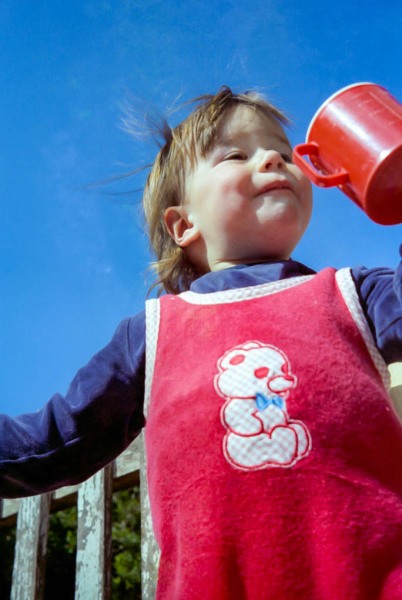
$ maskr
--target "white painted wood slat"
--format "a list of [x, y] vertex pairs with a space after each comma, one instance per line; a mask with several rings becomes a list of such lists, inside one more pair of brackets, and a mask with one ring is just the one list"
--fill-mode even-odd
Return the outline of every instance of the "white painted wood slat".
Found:
[[49, 524], [50, 494], [25, 498], [20, 503], [18, 513], [16, 543], [12, 582], [11, 600], [41, 600], [43, 597], [48, 528]]
[[77, 513], [78, 511], [76, 574], [75, 600], [106, 600], [110, 599], [111, 583], [111, 513], [112, 493], [113, 465], [110, 464], [81, 485], [78, 492]]
[[154, 535], [150, 507], [147, 481], [144, 436], [142, 432], [141, 437], [140, 462], [140, 490], [141, 512], [141, 573], [142, 595], [142, 600], [154, 600], [156, 591], [156, 586], [160, 551]]

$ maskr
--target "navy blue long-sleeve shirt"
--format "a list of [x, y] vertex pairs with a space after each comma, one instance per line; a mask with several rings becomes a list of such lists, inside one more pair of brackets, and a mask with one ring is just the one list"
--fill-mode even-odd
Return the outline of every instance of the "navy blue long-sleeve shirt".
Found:
[[[145, 313], [141, 313], [122, 321], [110, 343], [93, 357], [87, 365], [78, 371], [65, 396], [56, 393], [40, 411], [13, 418], [0, 414], [0, 497], [17, 497], [42, 493], [66, 485], [71, 485], [84, 480], [118, 456], [140, 432], [145, 423], [143, 407], [145, 372]], [[402, 264], [394, 271], [387, 268], [367, 269], [363, 267], [353, 268], [352, 273], [360, 301], [380, 353], [388, 364], [402, 360]], [[249, 286], [314, 273], [311, 269], [291, 259], [286, 261], [269, 261], [263, 264], [243, 265], [208, 273], [194, 282], [191, 287], [194, 292], [203, 293]]]

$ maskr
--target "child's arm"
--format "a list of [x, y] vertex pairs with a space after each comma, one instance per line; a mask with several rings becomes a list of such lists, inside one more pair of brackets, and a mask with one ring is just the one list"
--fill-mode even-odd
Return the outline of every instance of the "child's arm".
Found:
[[375, 339], [378, 348], [387, 364], [402, 361], [402, 261], [395, 272], [387, 268], [378, 268], [374, 269], [358, 268], [353, 269], [352, 273], [359, 295], [361, 304]]
[[[144, 424], [143, 409], [145, 346], [145, 329], [144, 314], [123, 321], [109, 344], [91, 359], [88, 364], [78, 372], [64, 397], [57, 394], [38, 412], [13, 418], [0, 414], [0, 497], [12, 497], [33, 495], [82, 481], [104, 466], [124, 450], [140, 431]], [[135, 338], [135, 349], [129, 342]]]

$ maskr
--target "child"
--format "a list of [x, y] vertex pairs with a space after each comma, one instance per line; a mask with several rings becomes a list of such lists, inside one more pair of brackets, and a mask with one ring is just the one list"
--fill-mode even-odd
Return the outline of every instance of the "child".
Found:
[[282, 126], [287, 122], [283, 114], [255, 93], [237, 94], [224, 87], [214, 96], [204, 97], [185, 121], [166, 133], [166, 142], [156, 159], [145, 188], [144, 202], [160, 283], [169, 294], [147, 302], [146, 312], [123, 321], [112, 340], [74, 379], [65, 397], [56, 394], [41, 411], [13, 419], [3, 416], [0, 421], [0, 494], [6, 497], [35, 494], [83, 480], [123, 451], [145, 424], [149, 486], [154, 526], [161, 553], [157, 598], [173, 600], [191, 599], [310, 600], [402, 599], [402, 429], [389, 403], [387, 364], [402, 359], [402, 269], [325, 269], [319, 274], [289, 258], [309, 223], [312, 199], [310, 183], [291, 160], [292, 150]]

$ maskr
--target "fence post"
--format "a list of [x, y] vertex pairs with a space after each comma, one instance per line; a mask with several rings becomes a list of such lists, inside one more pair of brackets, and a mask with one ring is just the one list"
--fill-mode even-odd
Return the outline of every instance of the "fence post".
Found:
[[141, 434], [140, 459], [140, 490], [141, 512], [141, 570], [142, 592], [142, 600], [154, 600], [155, 597], [160, 551], [154, 536], [150, 507], [147, 480], [146, 471], [146, 464], [144, 440], [144, 431]]
[[109, 600], [111, 591], [111, 513], [112, 499], [113, 465], [110, 464], [82, 484], [79, 489], [77, 506], [78, 512], [77, 541], [75, 600]]
[[43, 597], [48, 528], [49, 524], [50, 494], [25, 498], [20, 501], [17, 521], [16, 544], [12, 579], [11, 600], [41, 600]]

